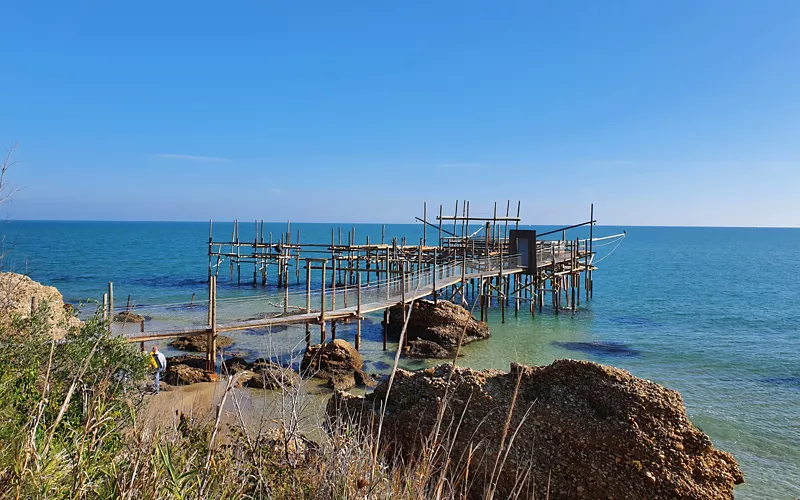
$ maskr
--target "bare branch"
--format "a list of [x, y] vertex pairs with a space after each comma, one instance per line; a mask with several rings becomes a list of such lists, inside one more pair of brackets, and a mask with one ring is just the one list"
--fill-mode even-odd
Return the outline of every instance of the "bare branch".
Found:
[[7, 172], [16, 162], [11, 160], [14, 153], [19, 147], [16, 141], [6, 152], [2, 165], [0, 165], [0, 204], [1, 204], [8, 200], [12, 195], [18, 191], [18, 189], [14, 189], [6, 193], [7, 186], [4, 179]]

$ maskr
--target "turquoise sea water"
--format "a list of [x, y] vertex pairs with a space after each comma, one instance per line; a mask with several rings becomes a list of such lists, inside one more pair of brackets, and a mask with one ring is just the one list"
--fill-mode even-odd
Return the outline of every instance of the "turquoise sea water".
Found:
[[[628, 369], [635, 375], [681, 391], [692, 421], [711, 436], [717, 446], [734, 454], [745, 472], [747, 483], [737, 489], [737, 498], [797, 498], [800, 494], [800, 284], [795, 269], [800, 259], [800, 229], [668, 228], [635, 227], [627, 228], [628, 238], [612, 253], [613, 246], [598, 247], [599, 270], [595, 275], [594, 300], [575, 313], [554, 314], [547, 310], [532, 320], [528, 313], [510, 314], [503, 326], [498, 311], [490, 314], [491, 339], [466, 346], [460, 364], [478, 368], [508, 368], [510, 361], [544, 365], [562, 357], [591, 360]], [[130, 294], [135, 305], [187, 301], [193, 292], [201, 302], [206, 293], [208, 224], [200, 223], [34, 222], [14, 221], [2, 226], [9, 254], [5, 263], [43, 283], [58, 287], [67, 301], [75, 303], [100, 297], [113, 280], [118, 304]], [[304, 341], [301, 327], [272, 332], [245, 332], [234, 335], [237, 348], [252, 354], [270, 352], [285, 353]], [[390, 354], [381, 350], [380, 316], [374, 316], [364, 327], [363, 353], [373, 372], [392, 360]], [[275, 293], [274, 287], [252, 288], [252, 268], [243, 268], [243, 286], [228, 282], [227, 266], [222, 268], [218, 294], [222, 297]], [[330, 242], [332, 224], [292, 224], [292, 233], [300, 229], [302, 242]], [[421, 225], [387, 225], [387, 236], [407, 236], [410, 244], [422, 237]], [[380, 225], [356, 225], [357, 241], [381, 239]], [[230, 235], [231, 224], [215, 224], [215, 236]], [[624, 228], [597, 227], [596, 235], [616, 234]], [[252, 239], [255, 229], [242, 225], [242, 240]], [[351, 339], [353, 325], [339, 328], [339, 336]], [[285, 224], [269, 224], [265, 231], [285, 232]], [[408, 367], [426, 366], [426, 362], [413, 362]]]

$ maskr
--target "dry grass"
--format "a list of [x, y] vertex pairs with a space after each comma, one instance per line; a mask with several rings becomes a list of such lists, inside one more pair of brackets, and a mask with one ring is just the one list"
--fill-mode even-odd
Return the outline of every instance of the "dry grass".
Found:
[[[237, 375], [225, 375], [225, 392], [211, 422], [182, 415], [168, 427], [154, 430], [137, 419], [144, 372], [127, 369], [123, 363], [135, 363], [135, 356], [110, 364], [96, 363], [98, 356], [107, 356], [116, 341], [109, 338], [102, 321], [88, 322], [79, 339], [71, 339], [85, 348], [64, 352], [66, 344], [45, 341], [48, 325], [42, 321], [40, 335], [31, 335], [24, 365], [15, 365], [4, 358], [0, 395], [3, 410], [0, 435], [0, 499], [49, 498], [199, 499], [204, 498], [335, 499], [450, 499], [476, 496], [472, 486], [472, 450], [480, 445], [477, 439], [468, 453], [455, 457], [453, 450], [466, 411], [445, 419], [452, 391], [448, 389], [439, 406], [435, 425], [415, 460], [401, 460], [381, 438], [383, 412], [376, 422], [353, 422], [346, 419], [327, 420], [326, 430], [310, 441], [300, 432], [307, 395], [299, 385], [285, 387], [273, 401], [279, 405], [277, 418], [270, 419], [244, 411], [239, 395], [234, 390]], [[512, 403], [488, 487], [479, 496], [490, 499], [496, 496], [497, 482], [518, 429], [511, 429]], [[236, 420], [222, 429], [222, 407], [233, 408]], [[405, 334], [404, 326], [389, 383], [394, 379]], [[7, 330], [0, 333], [0, 339], [20, 339]], [[519, 484], [524, 484], [527, 471], [518, 471]], [[137, 376], [119, 377], [122, 368]], [[519, 486], [513, 497], [526, 496]], [[65, 383], [55, 383], [55, 373]], [[388, 389], [383, 407], [391, 397]]]

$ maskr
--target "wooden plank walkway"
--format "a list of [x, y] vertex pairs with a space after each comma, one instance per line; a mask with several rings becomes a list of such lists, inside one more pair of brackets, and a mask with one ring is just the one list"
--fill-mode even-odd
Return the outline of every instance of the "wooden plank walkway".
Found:
[[[253, 329], [258, 329], [295, 324], [320, 324], [321, 314], [319, 309], [308, 313], [290, 314], [283, 313], [277, 316], [217, 325], [216, 334], [220, 333]], [[514, 267], [501, 270], [490, 270], [465, 273], [463, 277], [459, 274], [437, 279], [436, 284], [436, 292], [459, 283], [463, 280], [480, 279], [488, 277], [505, 276], [521, 272], [522, 268]], [[207, 334], [211, 333], [210, 327], [200, 328], [177, 329], [166, 332], [139, 335], [127, 337], [127, 341], [133, 343], [172, 339], [177, 337]], [[361, 315], [386, 309], [401, 302], [404, 298], [402, 293], [394, 292], [387, 300], [377, 301], [360, 305]], [[358, 306], [325, 310], [325, 321], [351, 319], [358, 318]], [[420, 287], [409, 288], [405, 294], [405, 303], [423, 298], [433, 293], [434, 289], [433, 284]]]

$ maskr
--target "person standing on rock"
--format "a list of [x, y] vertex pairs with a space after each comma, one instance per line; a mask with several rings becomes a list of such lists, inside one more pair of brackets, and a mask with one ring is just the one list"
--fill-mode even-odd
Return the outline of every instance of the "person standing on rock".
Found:
[[158, 395], [160, 388], [160, 381], [162, 372], [166, 369], [167, 363], [166, 356], [158, 350], [157, 346], [153, 346], [151, 353], [151, 361], [155, 368], [155, 388], [154, 393]]

